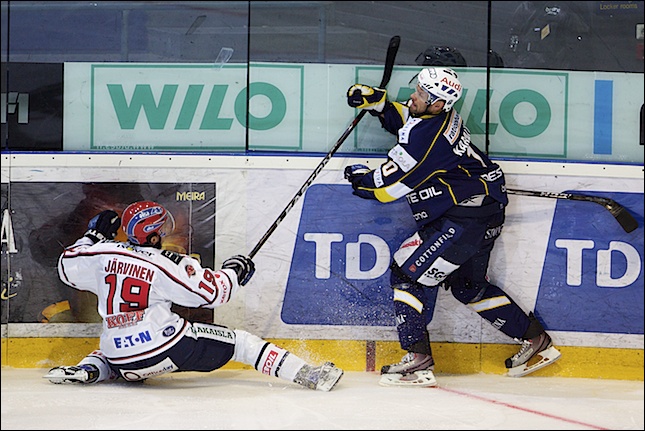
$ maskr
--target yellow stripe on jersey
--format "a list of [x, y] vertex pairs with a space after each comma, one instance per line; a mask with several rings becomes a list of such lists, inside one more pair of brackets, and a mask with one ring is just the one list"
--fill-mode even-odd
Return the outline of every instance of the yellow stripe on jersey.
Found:
[[404, 124], [407, 120], [409, 116], [409, 108], [405, 105], [399, 102], [392, 102], [392, 104], [395, 108], [401, 118], [401, 119]]
[[406, 195], [412, 191], [412, 190], [403, 183], [397, 182], [388, 187], [376, 189], [373, 190], [375, 195], [376, 199], [381, 202], [386, 203], [394, 201]]
[[499, 297], [489, 298], [473, 303], [467, 304], [477, 312], [481, 312], [500, 307], [507, 305], [511, 303], [508, 297], [504, 296], [497, 296]]
[[394, 301], [399, 301], [404, 303], [414, 308], [417, 312], [421, 314], [423, 310], [423, 303], [413, 295], [408, 292], [400, 290], [395, 288], [394, 291]]

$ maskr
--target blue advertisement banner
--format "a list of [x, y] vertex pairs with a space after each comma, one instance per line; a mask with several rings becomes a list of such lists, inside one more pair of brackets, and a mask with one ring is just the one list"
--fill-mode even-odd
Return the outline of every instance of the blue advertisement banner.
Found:
[[354, 196], [350, 185], [312, 185], [305, 194], [303, 208], [286, 289], [281, 318], [285, 323], [299, 324], [378, 326], [394, 326], [394, 316], [388, 270], [392, 254], [403, 240], [413, 233], [416, 227], [407, 203], [403, 200], [384, 205], [376, 201], [362, 199]]
[[[311, 185], [305, 196], [281, 314], [282, 320], [288, 324], [376, 326], [395, 326], [388, 270], [392, 255], [402, 241], [415, 231], [416, 227], [406, 201], [401, 200], [384, 205], [376, 201], [360, 199], [352, 195], [350, 185]], [[643, 334], [643, 193], [588, 192], [583, 194], [612, 198], [626, 207], [639, 223], [639, 228], [631, 233], [624, 232], [608, 210], [592, 202], [579, 202], [562, 199], [557, 200], [544, 264], [537, 262], [542, 270], [535, 311], [547, 329], [564, 331]], [[428, 289], [428, 294], [436, 297], [437, 289]], [[433, 310], [428, 310], [427, 319], [431, 317]]]
[[590, 192], [584, 191], [586, 195], [611, 198], [628, 209], [640, 225], [634, 232], [626, 233], [603, 205], [565, 200], [558, 200], [552, 225], [536, 303], [536, 313], [549, 329], [562, 331], [638, 334], [644, 333], [643, 256], [643, 193], [626, 193]]

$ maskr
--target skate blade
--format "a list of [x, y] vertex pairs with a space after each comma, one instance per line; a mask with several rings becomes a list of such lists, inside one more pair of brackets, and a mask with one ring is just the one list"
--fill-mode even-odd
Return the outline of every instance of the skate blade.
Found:
[[48, 379], [51, 383], [56, 384], [70, 384], [79, 382], [81, 380], [75, 379], [70, 379], [71, 376], [61, 369], [51, 369], [47, 374], [42, 377]]
[[537, 354], [541, 358], [532, 365], [528, 365], [530, 361], [525, 364], [509, 369], [507, 375], [510, 377], [520, 377], [525, 376], [549, 365], [550, 365], [556, 361], [561, 357], [561, 353], [553, 346]]
[[327, 392], [331, 391], [333, 389], [344, 374], [344, 370], [337, 368], [332, 368], [326, 376], [317, 383], [316, 390]]
[[424, 387], [433, 387], [437, 385], [436, 378], [431, 370], [421, 370], [408, 374], [388, 373], [382, 374], [378, 385], [385, 386], [393, 386]]

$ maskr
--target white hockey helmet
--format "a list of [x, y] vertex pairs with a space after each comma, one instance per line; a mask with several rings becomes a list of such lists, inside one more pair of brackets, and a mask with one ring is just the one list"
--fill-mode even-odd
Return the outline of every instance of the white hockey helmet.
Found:
[[462, 86], [455, 71], [446, 67], [430, 67], [422, 70], [417, 77], [417, 85], [430, 95], [426, 103], [431, 104], [438, 100], [442, 100], [445, 102], [443, 110], [447, 112], [453, 108], [455, 103], [459, 100], [462, 94]]

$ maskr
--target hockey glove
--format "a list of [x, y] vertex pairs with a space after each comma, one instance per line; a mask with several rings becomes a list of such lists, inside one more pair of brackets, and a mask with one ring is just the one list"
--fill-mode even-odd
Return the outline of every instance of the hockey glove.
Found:
[[236, 272], [239, 285], [242, 286], [246, 285], [251, 278], [255, 271], [255, 266], [253, 262], [250, 258], [241, 255], [237, 255], [225, 260], [222, 265], [222, 269], [231, 269]]
[[382, 112], [385, 106], [387, 92], [386, 90], [359, 84], [355, 84], [348, 89], [347, 96], [347, 102], [350, 107], [372, 111], [376, 113]]
[[85, 236], [91, 239], [95, 243], [104, 240], [113, 240], [116, 236], [119, 228], [121, 224], [121, 220], [118, 214], [112, 210], [105, 210], [92, 218], [88, 224], [88, 229], [85, 234]]
[[344, 178], [348, 180], [349, 182], [353, 183], [355, 179], [359, 178], [367, 174], [371, 171], [370, 168], [365, 165], [360, 164], [351, 165], [346, 167], [344, 171]]
[[360, 187], [356, 184], [352, 183], [353, 190], [352, 194], [356, 196], [360, 197], [364, 199], [377, 199], [374, 192], [368, 189]]

